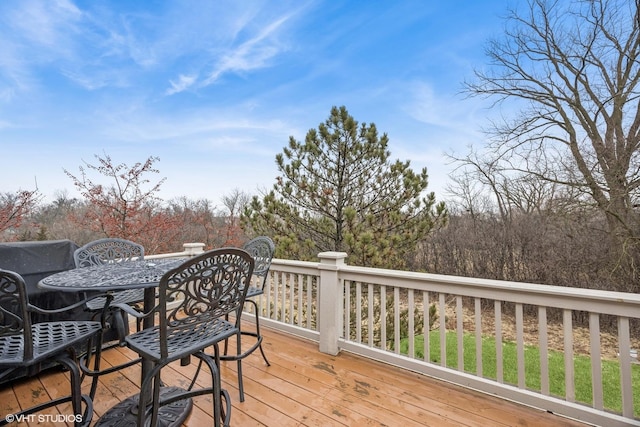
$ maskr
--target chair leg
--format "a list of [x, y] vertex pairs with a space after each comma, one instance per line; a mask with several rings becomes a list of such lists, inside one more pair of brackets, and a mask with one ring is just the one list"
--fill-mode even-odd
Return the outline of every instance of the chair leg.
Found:
[[[84, 426], [89, 424], [93, 415], [93, 404], [92, 397], [86, 398], [88, 397], [82, 395], [81, 384], [81, 373], [75, 361], [75, 358], [61, 357], [57, 361], [68, 369], [70, 376], [71, 395], [67, 400], [71, 400], [74, 416], [75, 416], [74, 425], [77, 426]], [[82, 402], [85, 401], [86, 407], [84, 413], [82, 410]]]
[[[95, 346], [94, 365], [93, 372], [97, 373], [100, 372], [100, 367], [102, 347], [103, 335], [103, 330], [101, 330], [97, 335]], [[91, 383], [90, 394], [91, 399], [94, 399], [97, 389], [98, 384], [99, 374], [94, 374], [96, 375], [91, 375], [92, 381]], [[91, 356], [92, 348], [91, 349], [93, 340], [89, 340], [89, 345], [88, 352], [86, 356], [87, 365]], [[85, 372], [83, 376], [87, 373]]]
[[158, 425], [158, 419], [160, 396], [160, 389], [161, 385], [160, 372], [159, 370], [153, 381], [153, 395], [152, 414], [150, 426], [154, 426]]
[[223, 426], [226, 427], [230, 427], [231, 407], [231, 402], [229, 394], [226, 390], [221, 390], [222, 397], [224, 398], [225, 402], [225, 406], [220, 408], [221, 414], [221, 418], [223, 421]]
[[[138, 402], [138, 409], [137, 426], [145, 426], [146, 418], [148, 410], [147, 409], [148, 401], [147, 403], [148, 392], [151, 386], [153, 389], [152, 403], [156, 406], [159, 401], [160, 375], [161, 369], [161, 365], [155, 365], [143, 380], [140, 386], [140, 390]], [[158, 408], [154, 408], [155, 411]], [[152, 419], [154, 416], [152, 413]], [[155, 415], [157, 418], [157, 413]]]
[[267, 358], [263, 349], [262, 344], [263, 338], [260, 331], [260, 326], [258, 308], [257, 303], [253, 300], [249, 300], [249, 302], [253, 303], [253, 304], [255, 308], [255, 316], [256, 332], [258, 343], [259, 349], [264, 360], [267, 366], [271, 366]]
[[[223, 354], [226, 355], [227, 355], [228, 351], [228, 339], [227, 337], [224, 341], [224, 347]], [[225, 320], [228, 321], [229, 319], [229, 314], [226, 314], [225, 316]]]
[[[228, 427], [230, 423], [231, 409], [231, 401], [228, 391], [222, 388], [221, 383], [220, 360], [219, 349], [218, 344], [214, 344], [214, 364], [210, 362], [211, 356], [202, 350], [198, 356], [199, 362], [194, 376], [187, 390], [191, 391], [195, 384], [204, 362], [206, 362], [209, 367], [212, 374], [212, 386], [214, 397], [213, 406], [214, 404], [214, 417], [217, 417], [223, 421], [223, 426]], [[215, 396], [220, 394], [224, 401], [225, 405], [223, 407], [221, 399], [216, 405]], [[219, 411], [215, 410], [220, 407]], [[219, 415], [215, 415], [217, 411]]]
[[[79, 357], [78, 364], [82, 372], [81, 383], [87, 374], [92, 377], [92, 381], [89, 395], [92, 400], [95, 398], [98, 382], [98, 374], [92, 374], [100, 372], [101, 353], [104, 339], [104, 332], [107, 326], [107, 314], [109, 310], [109, 305], [113, 298], [111, 294], [107, 295], [105, 304], [102, 310], [99, 312], [102, 329], [92, 338], [88, 340], [86, 354]], [[93, 372], [88, 367], [95, 347], [94, 365]]]
[[[237, 357], [237, 371], [239, 390], [239, 394], [240, 402], [244, 402], [244, 389], [243, 385], [242, 364], [242, 357]], [[236, 340], [237, 346], [237, 355], [241, 355], [242, 351], [241, 344], [241, 335], [242, 335], [241, 331], [238, 331]]]
[[[213, 345], [214, 351], [213, 355], [208, 354], [203, 350], [194, 355], [199, 359], [199, 361], [197, 369], [190, 386], [187, 390], [191, 391], [203, 364], [206, 364], [209, 368], [211, 376], [212, 385], [210, 389], [213, 395], [213, 410], [212, 414], [214, 419], [214, 426], [220, 426], [221, 419], [224, 426], [229, 426], [231, 413], [231, 401], [228, 392], [222, 389], [220, 365], [220, 355], [219, 346], [217, 343]], [[222, 398], [224, 398], [225, 406], [222, 405]], [[203, 394], [205, 393], [195, 392], [198, 394]]]
[[[214, 362], [212, 365], [209, 361], [212, 378], [214, 401], [214, 413], [214, 426], [220, 426], [220, 420], [224, 418], [223, 424], [225, 427], [229, 426], [231, 411], [230, 399], [226, 389], [223, 393], [221, 382], [220, 357], [219, 347], [217, 343], [214, 346]], [[222, 405], [222, 398], [224, 392], [225, 397], [226, 411]]]
[[[242, 360], [249, 355], [259, 348], [262, 356], [267, 366], [271, 366], [262, 347], [263, 338], [260, 331], [259, 314], [257, 304], [253, 299], [246, 300], [254, 305], [255, 311], [256, 332], [250, 331], [242, 331], [241, 319], [240, 322], [240, 330], [237, 334], [236, 343], [237, 345], [235, 354], [229, 355], [227, 354], [228, 346], [228, 339], [224, 339], [224, 348], [223, 355], [219, 357], [221, 360], [232, 361], [237, 361], [237, 371], [238, 379], [239, 397], [241, 402], [244, 402], [244, 390], [242, 372]], [[256, 338], [256, 342], [254, 342], [250, 348], [243, 352], [242, 347], [242, 335], [249, 335]]]
[[220, 372], [218, 367], [214, 365], [210, 367], [211, 371], [213, 387], [213, 410], [214, 426], [219, 426], [222, 416], [221, 412], [222, 408], [221, 383], [220, 378]]

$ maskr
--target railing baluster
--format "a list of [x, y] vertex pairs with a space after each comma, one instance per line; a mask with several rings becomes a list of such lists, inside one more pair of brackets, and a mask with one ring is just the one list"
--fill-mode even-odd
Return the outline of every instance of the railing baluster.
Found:
[[575, 402], [575, 379], [574, 368], [573, 345], [572, 311], [567, 309], [563, 310], [563, 323], [564, 345], [565, 384], [565, 399], [570, 402]]
[[501, 301], [495, 299], [494, 304], [494, 310], [495, 314], [494, 316], [496, 340], [496, 364], [497, 362], [496, 371], [497, 381], [500, 383], [504, 383], [504, 361], [503, 357], [502, 334], [502, 322], [501, 305]]
[[400, 352], [400, 309], [401, 311], [400, 302], [399, 289], [396, 285], [394, 288], [394, 332], [394, 352], [398, 355]]
[[280, 305], [281, 319], [280, 319], [283, 323], [287, 323], [286, 311], [287, 295], [287, 289], [290, 283], [292, 274], [288, 273], [284, 281], [281, 290], [282, 294], [280, 296]]
[[298, 321], [296, 322], [297, 326], [304, 327], [303, 318], [303, 304], [304, 284], [306, 283], [308, 276], [303, 274], [299, 279], [297, 291], [296, 308], [297, 306], [297, 317]]
[[374, 288], [373, 284], [369, 283], [367, 291], [368, 295], [368, 306], [367, 327], [368, 345], [373, 348], [374, 342], [374, 326], [373, 322], [374, 318], [374, 306], [375, 308], [374, 299], [374, 291], [373, 293]]
[[446, 313], [445, 298], [445, 294], [441, 292], [439, 295], [439, 306], [440, 328], [440, 355], [441, 359], [440, 364], [446, 367]]
[[624, 417], [633, 418], [633, 399], [632, 386], [631, 363], [631, 358], [630, 354], [631, 350], [629, 339], [630, 335], [629, 318], [620, 316], [618, 319], [618, 335], [620, 358], [620, 372], [622, 396], [622, 412]]
[[344, 316], [345, 316], [344, 336], [350, 340], [352, 339], [351, 328], [351, 320], [352, 316], [351, 303], [351, 288], [352, 282], [348, 280], [344, 285], [345, 310]]
[[375, 295], [373, 291], [373, 284], [369, 283], [367, 291], [369, 300], [369, 315], [367, 327], [368, 329], [367, 333], [369, 338], [369, 347], [373, 347], [374, 330], [375, 326], [373, 322], [375, 318]]
[[276, 320], [281, 320], [278, 315], [278, 305], [280, 290], [283, 285], [284, 277], [285, 273], [280, 273], [278, 276], [278, 281], [276, 282], [276, 286], [273, 293], [273, 305], [269, 304], [271, 310], [273, 310], [274, 314], [272, 318]]
[[381, 345], [382, 349], [387, 350], [387, 323], [386, 300], [386, 286], [382, 285], [380, 288], [380, 301], [381, 315], [380, 313], [381, 321]]
[[415, 315], [414, 290], [409, 288], [408, 293], [408, 337], [409, 343], [408, 355], [413, 358], [415, 357], [415, 322], [414, 324]]
[[590, 346], [592, 382], [592, 390], [593, 402], [592, 406], [597, 409], [602, 410], [603, 408], [603, 392], [601, 353], [600, 330], [600, 325], [599, 314], [591, 312], [589, 316]]
[[519, 388], [525, 388], [525, 373], [524, 350], [523, 316], [523, 305], [520, 303], [515, 304], [516, 328], [516, 335], [517, 357], [517, 379]]
[[294, 316], [295, 310], [294, 312], [295, 291], [298, 285], [300, 278], [299, 274], [295, 274], [292, 278], [289, 288], [289, 299], [288, 297], [289, 305], [288, 311], [289, 313], [289, 323], [293, 325], [295, 322]]
[[[306, 297], [307, 299], [307, 314], [306, 318], [307, 324], [307, 328], [311, 329], [313, 314], [313, 300], [314, 302], [313, 296], [314, 278], [308, 274], [306, 283], [307, 283]], [[316, 326], [317, 328], [317, 322], [315, 322]]]
[[362, 282], [356, 282], [356, 314], [355, 312], [356, 320], [356, 343], [362, 343]]
[[464, 352], [463, 345], [464, 331], [463, 326], [464, 316], [462, 304], [462, 298], [459, 294], [456, 297], [456, 325], [457, 347], [457, 369], [460, 371], [464, 371]]
[[476, 375], [483, 378], [483, 366], [482, 357], [483, 353], [482, 338], [482, 321], [481, 298], [474, 298], [474, 304], [475, 318], [474, 316], [475, 324], [475, 333], [476, 355]]
[[551, 395], [550, 394], [549, 371], [548, 346], [548, 338], [547, 315], [546, 307], [540, 306], [538, 308], [538, 331], [539, 337], [540, 359], [541, 393], [547, 396]]
[[423, 310], [424, 322], [423, 324], [424, 344], [423, 352], [424, 356], [424, 360], [430, 362], [430, 328], [431, 322], [429, 296], [429, 292], [423, 291]]

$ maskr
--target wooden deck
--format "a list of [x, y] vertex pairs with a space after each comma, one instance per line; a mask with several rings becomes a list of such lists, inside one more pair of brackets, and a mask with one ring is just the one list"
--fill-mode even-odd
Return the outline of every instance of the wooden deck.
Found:
[[[231, 424], [235, 426], [439, 426], [586, 426], [581, 423], [455, 386], [384, 364], [346, 353], [334, 357], [317, 352], [317, 344], [264, 328], [264, 346], [272, 366], [267, 367], [258, 352], [243, 361], [246, 402], [239, 403], [235, 362], [223, 362], [222, 372], [223, 386], [230, 392], [233, 405]], [[55, 370], [31, 379], [18, 381], [11, 385], [0, 386], [0, 416], [13, 413], [22, 405], [30, 406], [35, 402], [62, 395], [68, 392], [67, 374]], [[130, 395], [137, 393], [140, 371], [136, 366], [103, 377], [94, 406], [94, 421], [109, 408]], [[212, 425], [210, 396], [194, 398], [194, 409], [183, 426]], [[170, 385], [188, 385], [188, 375], [194, 372], [196, 360], [188, 367], [176, 365], [163, 370], [163, 381]], [[132, 352], [125, 348], [113, 348], [104, 353], [105, 364], [115, 364], [132, 356]], [[70, 406], [54, 408], [45, 414], [71, 414]], [[65, 424], [57, 421], [47, 424], [58, 427]]]

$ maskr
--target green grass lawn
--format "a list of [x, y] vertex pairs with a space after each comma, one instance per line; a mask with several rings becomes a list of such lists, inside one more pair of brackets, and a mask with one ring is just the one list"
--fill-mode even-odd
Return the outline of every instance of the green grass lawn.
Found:
[[[605, 409], [621, 414], [621, 396], [619, 363], [615, 360], [602, 360], [603, 395]], [[574, 356], [575, 384], [575, 401], [591, 405], [592, 399], [592, 383], [590, 358], [586, 356]], [[550, 393], [564, 399], [565, 391], [565, 373], [563, 353], [550, 350], [548, 356]], [[525, 346], [525, 382], [527, 389], [540, 391], [540, 352], [536, 346]], [[503, 342], [503, 375], [505, 383], [517, 385], [517, 367], [516, 344], [512, 342]], [[496, 380], [496, 357], [495, 338], [483, 338], [482, 359], [483, 377]], [[464, 371], [475, 374], [476, 370], [476, 348], [475, 335], [465, 334], [463, 338], [463, 347]], [[457, 369], [457, 341], [455, 332], [446, 332], [446, 363], [447, 367]], [[640, 417], [640, 365], [633, 364], [632, 369], [632, 379], [634, 410], [634, 417]], [[431, 331], [430, 336], [430, 362], [440, 364], [440, 331]], [[416, 357], [423, 359], [424, 336], [420, 335], [415, 338]], [[408, 351], [408, 340], [404, 338], [401, 342], [401, 353], [406, 355]]]

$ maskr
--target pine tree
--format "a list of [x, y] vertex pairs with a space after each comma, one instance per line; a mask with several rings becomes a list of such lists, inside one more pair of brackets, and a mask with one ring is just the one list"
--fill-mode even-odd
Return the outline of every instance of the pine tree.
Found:
[[375, 124], [358, 124], [343, 106], [332, 108], [329, 118], [316, 129], [309, 130], [303, 144], [290, 136], [289, 144], [275, 159], [281, 175], [277, 178], [272, 190], [261, 199], [255, 196], [244, 212], [243, 222], [257, 233], [272, 236], [277, 243], [277, 257], [301, 259], [317, 259], [317, 253], [324, 251], [343, 251], [349, 254], [349, 262], [356, 265], [392, 268], [403, 268], [406, 257], [430, 231], [446, 222], [447, 212], [443, 202], [436, 204], [434, 193], [426, 193], [428, 178], [426, 167], [416, 174], [410, 167], [410, 161], [391, 161], [387, 134], [379, 137]]

